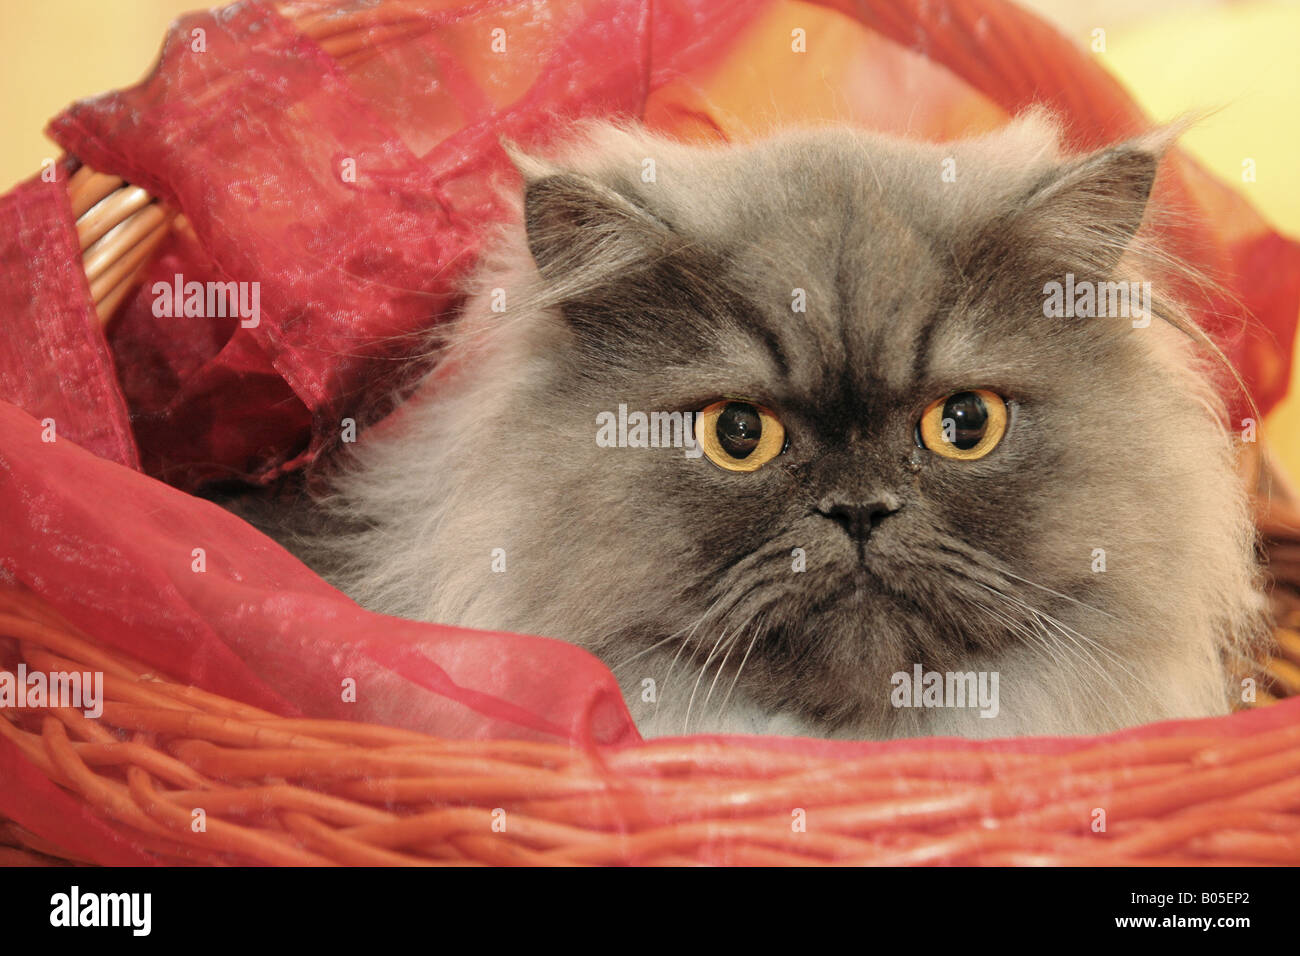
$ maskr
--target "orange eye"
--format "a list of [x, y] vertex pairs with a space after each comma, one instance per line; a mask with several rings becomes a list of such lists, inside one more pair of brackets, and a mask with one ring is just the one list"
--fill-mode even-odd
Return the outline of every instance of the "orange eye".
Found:
[[926, 448], [944, 457], [959, 460], [975, 460], [986, 456], [998, 445], [1006, 430], [1008, 414], [1005, 402], [995, 393], [985, 390], [972, 390], [952, 394], [930, 404], [923, 413], [918, 426], [922, 442]]
[[778, 418], [768, 409], [750, 403], [724, 400], [710, 405], [698, 414], [695, 426], [696, 439], [711, 462], [727, 470], [742, 472], [755, 471], [781, 453], [785, 446], [785, 430]]

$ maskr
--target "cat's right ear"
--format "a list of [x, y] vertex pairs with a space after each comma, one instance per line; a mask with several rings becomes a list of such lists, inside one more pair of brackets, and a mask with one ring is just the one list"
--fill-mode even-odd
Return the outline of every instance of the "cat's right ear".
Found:
[[503, 144], [524, 180], [524, 223], [528, 246], [541, 275], [551, 281], [581, 269], [589, 273], [613, 274], [647, 258], [671, 236], [669, 226], [632, 198], [587, 176], [556, 168]]

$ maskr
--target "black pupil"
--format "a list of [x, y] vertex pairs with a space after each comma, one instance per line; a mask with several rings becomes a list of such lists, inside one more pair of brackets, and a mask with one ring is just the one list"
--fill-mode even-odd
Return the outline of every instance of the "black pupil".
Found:
[[[952, 443], [957, 449], [968, 450], [979, 444], [986, 432], [988, 421], [988, 412], [984, 402], [978, 394], [971, 392], [963, 392], [951, 396], [943, 406], [942, 424], [945, 436], [952, 434]], [[948, 421], [953, 422], [953, 427], [949, 429]]]
[[761, 416], [755, 407], [745, 403], [734, 402], [728, 404], [719, 415], [716, 424], [716, 434], [721, 447], [731, 456], [736, 459], [743, 459], [752, 453], [759, 443], [762, 427]]

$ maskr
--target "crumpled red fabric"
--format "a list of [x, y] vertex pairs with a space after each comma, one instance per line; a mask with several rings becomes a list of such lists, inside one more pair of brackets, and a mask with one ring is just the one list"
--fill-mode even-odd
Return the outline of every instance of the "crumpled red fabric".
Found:
[[[698, 2], [658, 5], [609, 1], [553, 4], [485, 3], [428, 14], [429, 31], [347, 71], [267, 5], [249, 2], [185, 17], [170, 30], [155, 72], [136, 88], [77, 103], [51, 123], [50, 134], [73, 155], [98, 170], [122, 175], [184, 213], [198, 241], [174, 235], [114, 325], [110, 339], [145, 470], [183, 488], [232, 477], [266, 482], [304, 463], [339, 437], [343, 417], [371, 418], [385, 395], [401, 384], [399, 359], [420, 346], [419, 334], [444, 317], [453, 303], [454, 283], [472, 264], [486, 226], [503, 216], [494, 187], [511, 170], [498, 139], [530, 144], [555, 136], [578, 117], [639, 114], [652, 68], [669, 69], [679, 55], [699, 64], [725, 48], [726, 31], [760, 2], [717, 8]], [[261, 321], [247, 329], [235, 320], [155, 318], [153, 286], [180, 274], [188, 281], [231, 280], [259, 284]], [[507, 55], [490, 51], [490, 28], [499, 21], [509, 25]], [[533, 8], [546, 15], [519, 22]]]
[[[613, 675], [599, 660], [575, 646], [544, 638], [423, 624], [366, 612], [256, 530], [227, 511], [94, 454], [63, 437], [51, 440], [42, 424], [8, 402], [0, 402], [0, 588], [21, 581], [102, 646], [123, 651], [206, 690], [286, 716], [330, 717], [428, 731], [451, 737], [568, 740], [585, 747], [640, 741]], [[98, 863], [117, 864], [149, 862], [27, 762], [12, 744], [0, 738], [0, 820], [8, 819]], [[5, 642], [0, 638], [0, 669], [6, 666]]]
[[[582, 116], [627, 116], [687, 137], [738, 140], [762, 131], [765, 105], [805, 90], [800, 107], [886, 130], [940, 138], [989, 127], [1036, 101], [1062, 112], [1077, 148], [1097, 146], [1140, 132], [1147, 122], [1123, 90], [1070, 42], [1003, 0], [830, 0], [824, 3], [685, 0], [487, 0], [459, 5], [429, 4], [411, 35], [367, 34], [351, 53], [328, 54], [293, 25], [313, 9], [358, 12], [368, 5], [294, 3], [285, 13], [253, 1], [183, 18], [170, 31], [156, 69], [139, 86], [77, 103], [52, 122], [49, 132], [77, 160], [140, 185], [183, 213], [190, 227], [174, 231], [106, 334], [98, 330], [63, 181], [30, 180], [0, 200], [0, 579], [28, 588], [97, 639], [195, 685], [284, 714], [361, 719], [462, 737], [538, 736], [617, 746], [638, 741], [609, 671], [587, 653], [560, 642], [398, 621], [362, 611], [249, 526], [188, 493], [226, 479], [265, 485], [329, 449], [347, 416], [363, 424], [383, 413], [407, 355], [455, 306], [455, 283], [472, 265], [487, 227], [503, 215], [494, 188], [512, 174], [498, 138], [540, 147]], [[1186, 213], [1172, 248], [1225, 284], [1226, 300], [1195, 303], [1266, 411], [1285, 391], [1300, 293], [1300, 247], [1271, 229], [1245, 201], [1179, 153], [1161, 189]], [[0, 813], [102, 862], [143, 860], [0, 742]], [[260, 283], [260, 323], [154, 317], [152, 287], [183, 278]], [[792, 32], [830, 10], [845, 14], [841, 33], [812, 33], [806, 59], [790, 58]], [[848, 746], [797, 740], [772, 746], [838, 753]], [[356, 704], [344, 704], [337, 688], [346, 675], [363, 688]], [[1245, 732], [1284, 718], [1250, 714], [1233, 719]], [[508, 56], [493, 52], [491, 30], [505, 27]], [[818, 44], [838, 50], [832, 62], [815, 57]], [[194, 571], [194, 549], [202, 547], [207, 569]]]
[[[41, 424], [9, 403], [0, 402], [0, 516], [8, 542], [0, 561], [4, 575], [28, 585], [95, 641], [149, 662], [165, 673], [191, 676], [194, 685], [287, 716], [312, 715], [426, 729], [437, 727], [454, 737], [532, 736], [611, 744], [637, 738], [613, 676], [595, 658], [573, 645], [542, 638], [427, 625], [365, 612], [252, 527], [224, 509], [94, 455], [65, 438], [49, 441]], [[344, 700], [343, 681], [349, 677], [357, 683], [356, 702]], [[546, 691], [539, 686], [536, 674], [545, 674]]]

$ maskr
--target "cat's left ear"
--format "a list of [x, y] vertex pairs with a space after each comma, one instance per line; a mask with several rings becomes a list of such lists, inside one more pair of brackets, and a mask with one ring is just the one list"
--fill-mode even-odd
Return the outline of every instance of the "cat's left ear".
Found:
[[1068, 162], [1035, 188], [1026, 198], [1014, 217], [1014, 230], [1018, 238], [1047, 255], [1058, 251], [1063, 257], [1085, 259], [1098, 273], [1109, 273], [1114, 269], [1143, 223], [1160, 162], [1178, 132], [1171, 128]]

